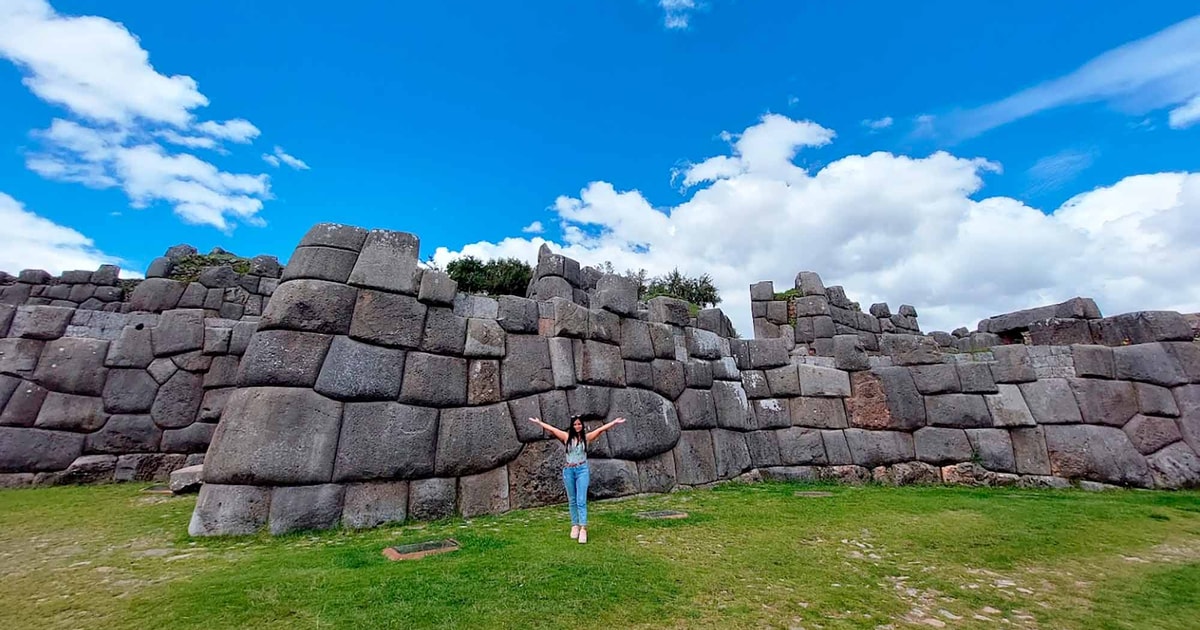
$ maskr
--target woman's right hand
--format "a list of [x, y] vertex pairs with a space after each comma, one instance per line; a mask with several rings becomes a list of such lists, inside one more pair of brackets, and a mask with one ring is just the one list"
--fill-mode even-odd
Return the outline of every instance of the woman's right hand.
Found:
[[531, 417], [530, 416], [529, 421], [533, 423], [540, 425], [541, 423], [540, 419]]

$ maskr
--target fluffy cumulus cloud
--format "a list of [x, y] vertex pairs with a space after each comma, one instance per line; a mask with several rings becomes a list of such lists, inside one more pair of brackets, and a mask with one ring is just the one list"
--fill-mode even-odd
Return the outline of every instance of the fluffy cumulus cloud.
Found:
[[690, 24], [690, 19], [693, 12], [698, 8], [696, 0], [659, 0], [658, 3], [664, 14], [664, 25], [667, 29], [680, 30], [687, 29]]
[[[1151, 309], [1200, 310], [1200, 278], [1193, 273], [1200, 263], [1200, 173], [1162, 173], [1134, 176], [1077, 196], [1048, 213], [1011, 198], [981, 196], [985, 176], [1001, 170], [995, 162], [938, 152], [918, 158], [881, 152], [843, 157], [812, 173], [793, 163], [798, 150], [830, 143], [835, 133], [815, 123], [769, 114], [740, 134], [726, 134], [730, 151], [692, 164], [676, 175], [693, 188], [681, 204], [659, 207], [636, 191], [623, 191], [605, 181], [590, 182], [577, 196], [561, 196], [554, 204], [563, 237], [549, 246], [588, 265], [611, 261], [617, 269], [645, 269], [654, 275], [677, 268], [690, 275], [709, 273], [725, 298], [722, 306], [743, 335], [751, 335], [748, 286], [759, 280], [774, 280], [777, 291], [790, 288], [798, 270], [817, 271], [828, 285], [843, 284], [851, 298], [865, 305], [882, 301], [917, 305], [924, 330], [949, 329], [998, 313], [1064, 300], [1077, 295], [1094, 297], [1106, 313]], [[497, 242], [470, 243], [457, 252], [439, 247], [433, 258], [440, 266], [464, 254], [483, 257], [515, 256], [532, 262], [545, 239], [510, 237]]]
[[103, 264], [122, 264], [120, 260], [96, 249], [92, 240], [73, 229], [55, 223], [28, 210], [19, 201], [0, 191], [0, 221], [6, 228], [0, 232], [0, 269], [15, 274], [26, 268], [41, 268], [57, 275], [66, 270], [82, 269], [93, 270]]
[[1178, 130], [1200, 122], [1200, 14], [1143, 38], [1100, 54], [1069, 74], [1018, 92], [999, 101], [949, 117], [945, 124], [948, 132], [961, 137], [969, 137], [1043, 111], [1065, 106], [1103, 101], [1134, 115], [1141, 116], [1148, 112], [1168, 108], [1169, 125]]
[[261, 224], [257, 215], [271, 195], [266, 175], [227, 173], [205, 159], [169, 147], [211, 150], [226, 154], [224, 143], [249, 143], [261, 134], [257, 127], [241, 117], [223, 121], [198, 120], [194, 111], [210, 103], [191, 76], [159, 73], [135, 36], [122, 25], [99, 16], [70, 16], [57, 13], [45, 0], [7, 0], [0, 4], [0, 56], [12, 61], [23, 73], [23, 83], [39, 98], [66, 111], [66, 116], [54, 119], [48, 128], [32, 132], [38, 144], [26, 157], [27, 167], [45, 177], [100, 188], [123, 188], [136, 208], [158, 203], [169, 204], [185, 222], [209, 225], [228, 232], [236, 222]]

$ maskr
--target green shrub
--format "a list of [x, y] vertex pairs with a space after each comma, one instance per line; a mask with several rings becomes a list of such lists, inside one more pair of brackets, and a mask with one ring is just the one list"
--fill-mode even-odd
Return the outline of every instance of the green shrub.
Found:
[[495, 259], [484, 262], [472, 256], [465, 256], [449, 263], [446, 267], [446, 273], [458, 283], [458, 289], [463, 292], [493, 295], [510, 295], [525, 296], [528, 285], [533, 274], [533, 267], [516, 258]]

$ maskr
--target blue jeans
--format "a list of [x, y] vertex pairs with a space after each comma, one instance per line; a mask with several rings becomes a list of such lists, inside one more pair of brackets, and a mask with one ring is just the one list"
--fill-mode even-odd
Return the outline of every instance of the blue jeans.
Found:
[[572, 525], [587, 526], [587, 492], [590, 477], [587, 463], [580, 466], [563, 468], [563, 479], [568, 499]]

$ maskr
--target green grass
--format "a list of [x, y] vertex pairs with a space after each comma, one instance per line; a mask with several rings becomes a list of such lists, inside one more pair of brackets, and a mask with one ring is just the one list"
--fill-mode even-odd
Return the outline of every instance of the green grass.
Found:
[[[565, 508], [560, 506], [471, 520], [399, 526], [357, 533], [343, 532], [190, 540], [184, 532], [195, 498], [146, 495], [136, 485], [0, 490], [0, 627], [11, 628], [484, 628], [827, 628], [924, 627], [933, 619], [955, 628], [995, 627], [1002, 618], [1013, 628], [1193, 628], [1200, 617], [1200, 493], [1040, 491], [1010, 489], [827, 487], [833, 498], [795, 498], [798, 484], [728, 485], [661, 496], [591, 504], [591, 541], [581, 546], [568, 538]], [[442, 538], [457, 538], [462, 550], [415, 561], [389, 562], [380, 554], [384, 546]], [[692, 514], [686, 521], [641, 521], [634, 511], [677, 508]]]

